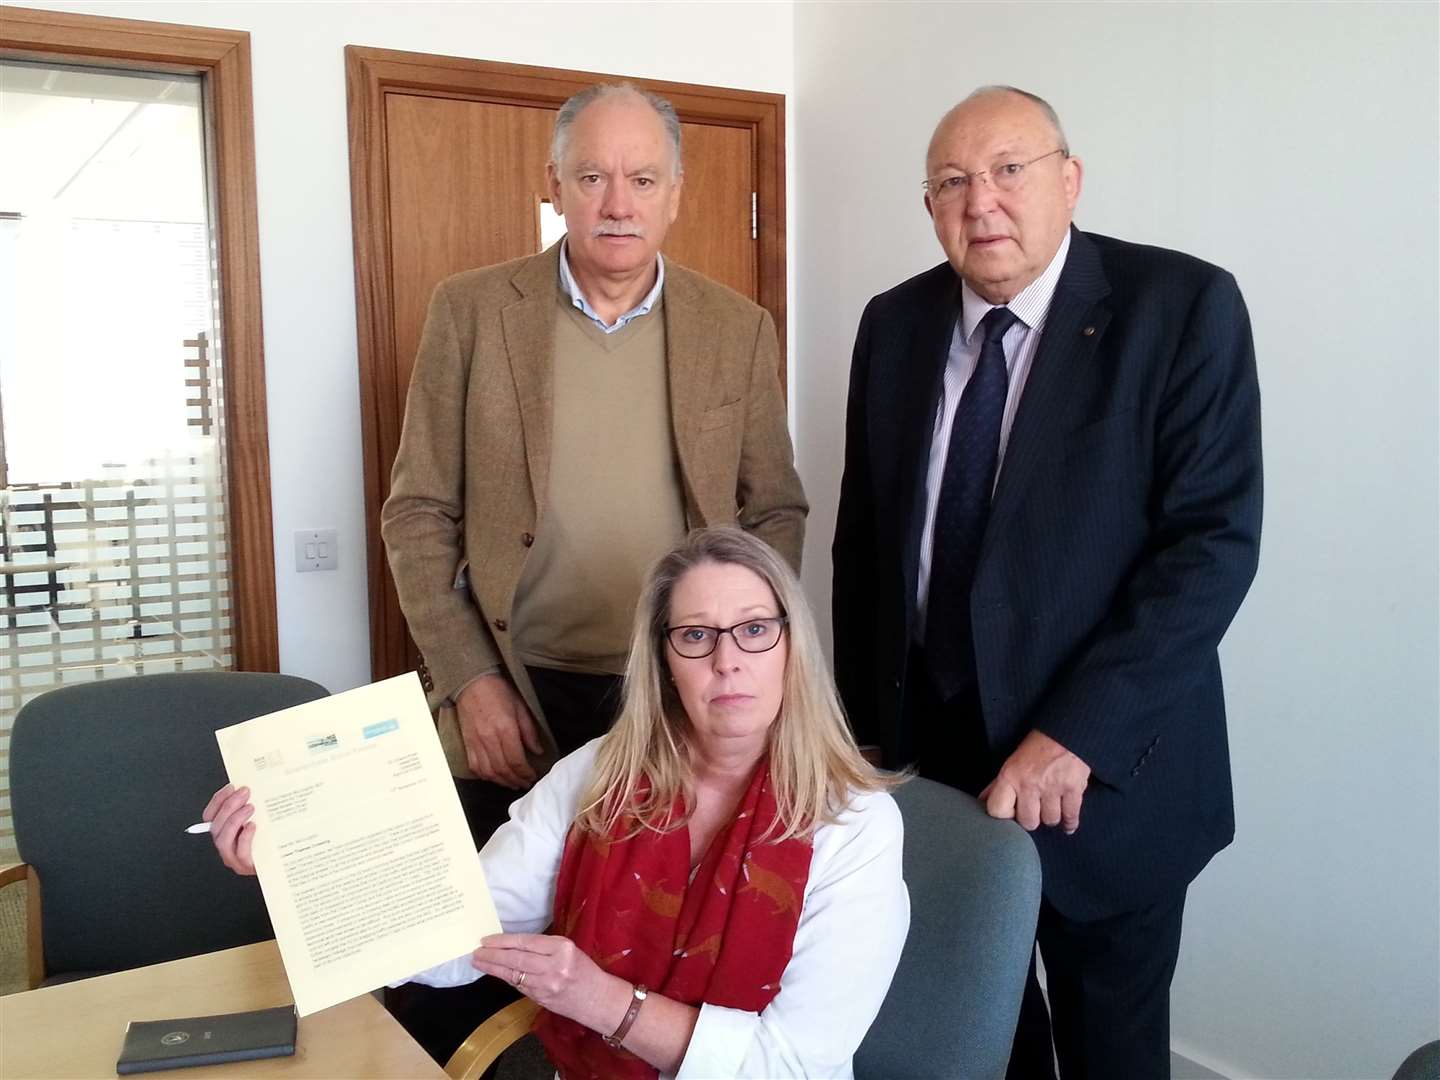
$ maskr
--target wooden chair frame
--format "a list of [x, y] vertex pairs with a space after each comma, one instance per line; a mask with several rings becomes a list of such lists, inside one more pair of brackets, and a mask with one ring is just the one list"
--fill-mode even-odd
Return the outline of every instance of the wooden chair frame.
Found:
[[450, 1058], [444, 1068], [451, 1080], [478, 1080], [503, 1052], [529, 1032], [540, 1007], [529, 998], [522, 998], [502, 1009], [477, 1026]]
[[25, 886], [24, 909], [26, 931], [25, 936], [25, 972], [27, 989], [35, 989], [42, 983], [45, 973], [41, 908], [41, 889], [38, 871], [27, 863], [19, 862], [0, 867], [0, 889], [23, 882]]

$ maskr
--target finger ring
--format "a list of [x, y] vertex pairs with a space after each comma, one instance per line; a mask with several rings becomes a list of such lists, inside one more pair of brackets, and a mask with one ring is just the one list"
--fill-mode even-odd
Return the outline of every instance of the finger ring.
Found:
[[527, 972], [521, 971], [515, 983], [516, 988], [522, 988], [524, 984], [528, 974]]

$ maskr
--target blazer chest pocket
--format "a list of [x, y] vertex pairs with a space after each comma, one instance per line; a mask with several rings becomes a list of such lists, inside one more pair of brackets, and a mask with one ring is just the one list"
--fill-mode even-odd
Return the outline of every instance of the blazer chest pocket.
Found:
[[714, 430], [728, 426], [736, 422], [743, 414], [745, 400], [741, 398], [706, 410], [702, 417], [700, 428], [701, 432]]

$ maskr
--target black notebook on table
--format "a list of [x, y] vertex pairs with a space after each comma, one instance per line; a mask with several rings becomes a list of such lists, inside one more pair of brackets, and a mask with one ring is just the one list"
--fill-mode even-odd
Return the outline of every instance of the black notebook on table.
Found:
[[129, 1022], [116, 1068], [119, 1075], [291, 1055], [295, 1053], [297, 1015], [293, 1004], [264, 1010], [199, 1017]]

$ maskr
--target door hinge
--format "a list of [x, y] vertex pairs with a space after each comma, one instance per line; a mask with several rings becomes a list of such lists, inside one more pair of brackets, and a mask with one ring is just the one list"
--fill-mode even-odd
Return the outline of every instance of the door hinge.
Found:
[[752, 240], [758, 239], [758, 202], [757, 193], [752, 192], [751, 199], [751, 224]]

